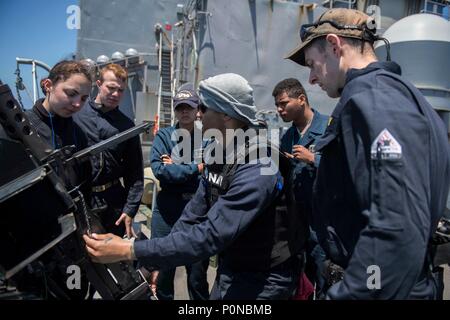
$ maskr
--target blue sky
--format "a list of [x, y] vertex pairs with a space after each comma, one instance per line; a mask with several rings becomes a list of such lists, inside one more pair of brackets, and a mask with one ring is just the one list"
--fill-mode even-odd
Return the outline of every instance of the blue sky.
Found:
[[[66, 23], [69, 16], [66, 12], [68, 5], [78, 5], [78, 0], [0, 0], [0, 30], [2, 30], [0, 57], [0, 78], [3, 82], [8, 84], [16, 97], [15, 83], [16, 57], [37, 59], [51, 66], [63, 59], [68, 58], [76, 51], [76, 44], [77, 30], [68, 29]], [[21, 74], [30, 93], [32, 96], [31, 65], [21, 65]], [[32, 103], [25, 91], [21, 91], [21, 95], [26, 108], [30, 108]], [[38, 68], [38, 80], [47, 74], [45, 70]]]

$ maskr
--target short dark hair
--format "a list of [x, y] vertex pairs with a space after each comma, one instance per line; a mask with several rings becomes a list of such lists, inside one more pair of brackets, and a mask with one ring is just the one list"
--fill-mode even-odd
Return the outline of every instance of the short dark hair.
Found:
[[300, 81], [294, 78], [288, 78], [281, 81], [277, 84], [273, 90], [272, 95], [275, 98], [284, 92], [291, 98], [297, 98], [301, 95], [303, 94], [306, 98], [306, 102], [309, 103], [307, 95], [305, 90], [303, 86], [300, 82]]

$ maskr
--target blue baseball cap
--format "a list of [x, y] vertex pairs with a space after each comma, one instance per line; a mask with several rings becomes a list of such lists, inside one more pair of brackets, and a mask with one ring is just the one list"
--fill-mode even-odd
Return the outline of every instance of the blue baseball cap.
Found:
[[186, 104], [192, 107], [193, 108], [197, 108], [200, 102], [199, 98], [192, 86], [188, 86], [184, 85], [180, 87], [173, 99], [173, 105], [175, 110], [177, 106], [178, 106], [182, 104]]

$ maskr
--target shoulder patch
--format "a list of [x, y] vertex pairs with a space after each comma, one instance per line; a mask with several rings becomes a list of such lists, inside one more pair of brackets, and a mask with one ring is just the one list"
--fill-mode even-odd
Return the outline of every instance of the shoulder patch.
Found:
[[371, 159], [377, 160], [391, 160], [400, 159], [402, 156], [402, 148], [400, 144], [387, 129], [383, 129], [376, 139], [372, 142], [371, 149]]

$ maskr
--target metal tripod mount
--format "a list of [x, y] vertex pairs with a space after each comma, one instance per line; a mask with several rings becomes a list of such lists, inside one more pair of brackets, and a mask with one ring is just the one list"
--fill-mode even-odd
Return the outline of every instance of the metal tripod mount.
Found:
[[[94, 155], [150, 129], [154, 124], [151, 122], [143, 123], [97, 144], [73, 154], [70, 146], [55, 150], [42, 139], [35, 130], [13, 96], [9, 87], [0, 81], [0, 164], [2, 170], [0, 177], [0, 249], [2, 253], [0, 260], [0, 275], [6, 281], [13, 278], [25, 268], [40, 262], [44, 267], [59, 263], [58, 259], [67, 259], [81, 268], [88, 280], [103, 299], [148, 299], [150, 294], [149, 286], [141, 272], [137, 271], [131, 262], [123, 262], [104, 265], [93, 263], [86, 252], [82, 235], [92, 228], [98, 231], [104, 230], [84, 200], [83, 194], [78, 190], [78, 186], [67, 185], [67, 175], [73, 167], [89, 160], [90, 156]], [[56, 298], [69, 299], [62, 287], [65, 283], [54, 281], [49, 274], [50, 289]], [[38, 195], [45, 197], [39, 201], [52, 209], [36, 214], [40, 206], [27, 205], [28, 196]]]

